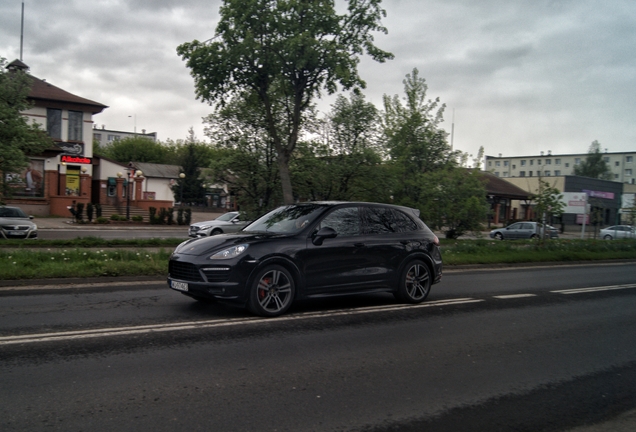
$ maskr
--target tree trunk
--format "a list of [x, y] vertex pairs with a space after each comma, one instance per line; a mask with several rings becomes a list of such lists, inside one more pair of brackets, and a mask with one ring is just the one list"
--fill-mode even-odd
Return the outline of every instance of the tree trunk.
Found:
[[279, 172], [281, 181], [283, 197], [283, 201], [285, 205], [289, 205], [294, 203], [294, 200], [292, 187], [289, 166], [289, 155], [279, 151], [277, 162], [278, 161]]

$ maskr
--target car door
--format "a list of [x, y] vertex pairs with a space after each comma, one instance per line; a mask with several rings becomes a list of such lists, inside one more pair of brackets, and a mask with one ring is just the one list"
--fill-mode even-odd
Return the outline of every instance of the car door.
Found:
[[506, 228], [506, 229], [504, 233], [504, 236], [509, 239], [515, 239], [520, 238], [521, 234], [522, 223], [515, 223]]
[[363, 287], [366, 283], [364, 276], [368, 262], [368, 255], [361, 227], [360, 209], [356, 206], [346, 206], [337, 208], [326, 214], [315, 226], [311, 232], [315, 233], [322, 228], [329, 227], [335, 230], [337, 234], [335, 238], [327, 238], [320, 244], [314, 244], [311, 236], [307, 240], [307, 249], [297, 256], [303, 267], [305, 277], [306, 295], [317, 295], [323, 293], [352, 292]]

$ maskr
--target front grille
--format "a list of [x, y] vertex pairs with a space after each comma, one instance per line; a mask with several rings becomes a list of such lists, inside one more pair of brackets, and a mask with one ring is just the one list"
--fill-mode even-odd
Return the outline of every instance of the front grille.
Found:
[[26, 225], [5, 225], [1, 227], [6, 230], [19, 231], [26, 231], [30, 229], [30, 226]]
[[191, 281], [196, 282], [203, 282], [203, 279], [196, 266], [190, 263], [170, 260], [169, 263], [169, 276], [175, 279]]

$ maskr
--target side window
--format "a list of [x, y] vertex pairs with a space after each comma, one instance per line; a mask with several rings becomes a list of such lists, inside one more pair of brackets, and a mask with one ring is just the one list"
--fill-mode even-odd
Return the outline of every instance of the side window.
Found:
[[365, 233], [374, 235], [381, 234], [396, 232], [396, 227], [391, 209], [382, 207], [365, 207], [363, 211], [365, 216]]
[[407, 232], [414, 231], [418, 230], [418, 226], [413, 220], [403, 213], [401, 211], [393, 209], [392, 211], [394, 216], [394, 221], [396, 225], [396, 231], [401, 232]]
[[520, 229], [522, 228], [522, 224], [520, 223], [516, 223], [512, 225], [508, 228], [510, 229], [514, 229], [515, 230]]
[[319, 224], [318, 229], [326, 227], [330, 227], [336, 231], [339, 237], [354, 236], [360, 235], [360, 224], [359, 209], [356, 207], [344, 207], [336, 210], [328, 214]]

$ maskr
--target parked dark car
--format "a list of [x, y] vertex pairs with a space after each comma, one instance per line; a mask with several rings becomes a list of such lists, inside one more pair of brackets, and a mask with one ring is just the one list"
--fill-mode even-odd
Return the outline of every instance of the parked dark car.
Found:
[[[531, 239], [538, 238], [542, 235], [543, 229], [542, 223], [534, 222], [517, 222], [505, 227], [492, 230], [489, 234], [490, 237], [498, 240], [511, 239]], [[546, 225], [546, 237], [553, 238], [558, 238], [558, 229], [550, 225]]]
[[178, 246], [170, 258], [168, 282], [170, 288], [199, 300], [216, 300], [232, 302], [245, 306], [256, 315], [274, 317], [286, 312], [295, 299], [377, 292], [391, 292], [402, 302], [417, 303], [426, 299], [432, 284], [439, 282], [442, 275], [442, 263], [438, 238], [419, 218], [419, 210], [391, 205], [369, 203], [313, 202], [280, 207], [264, 215], [238, 233], [191, 239]]
[[0, 206], [0, 238], [10, 239], [11, 238], [25, 239], [30, 238], [37, 238], [38, 235], [37, 226], [33, 221], [32, 223], [33, 216], [26, 215], [23, 210], [17, 207], [5, 206]]

